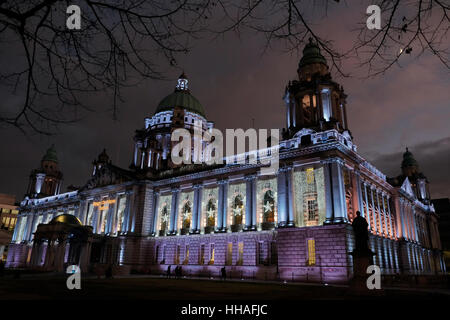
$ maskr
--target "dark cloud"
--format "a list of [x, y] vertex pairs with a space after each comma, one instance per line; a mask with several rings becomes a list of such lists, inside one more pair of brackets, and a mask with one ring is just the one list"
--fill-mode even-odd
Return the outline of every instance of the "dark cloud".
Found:
[[[111, 113], [112, 99], [110, 94], [100, 92], [87, 98], [85, 102], [95, 108], [95, 112], [86, 114], [86, 118], [74, 124], [62, 127], [57, 135], [49, 137], [37, 136], [26, 137], [13, 128], [0, 128], [2, 155], [0, 159], [0, 192], [16, 194], [20, 199], [25, 192], [30, 171], [38, 166], [45, 151], [51, 144], [55, 143], [65, 180], [64, 185], [82, 185], [90, 177], [92, 161], [105, 147], [114, 163], [126, 168], [131, 163], [134, 131], [143, 127], [145, 117], [153, 115], [159, 101], [173, 90], [178, 76], [183, 68], [188, 75], [191, 92], [198, 98], [205, 108], [207, 116], [219, 129], [251, 127], [253, 118], [256, 128], [282, 128], [285, 124], [285, 108], [281, 99], [287, 82], [296, 78], [296, 72], [301, 53], [294, 52], [286, 53], [283, 47], [275, 45], [263, 55], [264, 37], [243, 33], [240, 37], [230, 34], [218, 40], [199, 40], [188, 55], [179, 58], [179, 68], [168, 68], [165, 73], [168, 81], [149, 80], [123, 90], [124, 101], [119, 107], [118, 121], [113, 121]], [[438, 60], [430, 55], [424, 54], [418, 59], [409, 58], [377, 78], [361, 80], [358, 67], [353, 60], [345, 61], [343, 67], [355, 77], [348, 78], [334, 77], [343, 85], [348, 96], [348, 109], [349, 125], [361, 154], [374, 162], [380, 170], [390, 175], [398, 174], [400, 170], [401, 155], [406, 145], [410, 147], [430, 181], [433, 196], [449, 196], [449, 158], [448, 138], [450, 134], [448, 123], [450, 116], [450, 98], [448, 70], [444, 70]], [[355, 21], [364, 17], [364, 9], [352, 4], [351, 8], [343, 6], [322, 20], [318, 26], [322, 35], [333, 40], [338, 49], [351, 48], [355, 34], [348, 31]], [[1, 91], [2, 100], [0, 104], [2, 109], [20, 104], [20, 98]]]
[[[446, 138], [408, 146], [409, 151], [411, 151], [418, 162], [420, 169], [429, 180], [432, 198], [450, 197], [450, 186], [448, 182], [450, 181], [450, 137], [446, 137]], [[372, 160], [372, 163], [382, 170], [386, 174], [391, 177], [399, 175], [401, 172], [401, 163], [404, 150], [398, 152], [386, 154], [371, 154], [368, 158]]]

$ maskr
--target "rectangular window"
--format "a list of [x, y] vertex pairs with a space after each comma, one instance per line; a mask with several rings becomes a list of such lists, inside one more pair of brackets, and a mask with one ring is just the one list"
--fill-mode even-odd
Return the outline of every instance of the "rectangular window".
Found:
[[315, 265], [316, 263], [315, 243], [315, 240], [313, 239], [309, 239], [307, 240], [308, 248], [308, 265]]
[[278, 264], [277, 246], [276, 242], [274, 241], [272, 242], [271, 243], [271, 251], [270, 249], [271, 264], [275, 265]]
[[161, 264], [165, 264], [166, 260], [166, 247], [164, 244], [163, 249], [163, 254]]
[[183, 264], [188, 264], [189, 262], [189, 245], [186, 245], [185, 248], [185, 254]]
[[175, 257], [174, 264], [179, 264], [180, 262], [180, 245], [177, 245], [176, 249], [176, 253]]
[[232, 261], [233, 247], [233, 243], [228, 243], [227, 250], [226, 265], [232, 265]]
[[200, 247], [199, 260], [199, 264], [202, 265], [204, 264], [205, 249], [205, 245], [203, 243]]
[[239, 242], [238, 245], [238, 256], [237, 265], [242, 265], [243, 263], [243, 258], [244, 244], [243, 242]]
[[314, 221], [316, 220], [317, 206], [317, 200], [315, 199], [309, 199], [311, 200], [307, 200], [308, 210], [308, 220], [310, 221]]
[[266, 263], [266, 259], [265, 250], [265, 243], [263, 242], [258, 242], [258, 264], [261, 265], [267, 264]]
[[211, 244], [210, 247], [210, 259], [209, 264], [214, 264], [215, 256], [215, 248], [214, 244]]
[[155, 255], [155, 259], [153, 260], [157, 263], [159, 263], [159, 252], [160, 246], [156, 246]]

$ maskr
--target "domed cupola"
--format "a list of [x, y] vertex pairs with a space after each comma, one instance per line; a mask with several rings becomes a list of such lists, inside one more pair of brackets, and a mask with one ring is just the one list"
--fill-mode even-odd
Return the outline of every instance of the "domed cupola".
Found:
[[171, 135], [175, 129], [186, 129], [194, 136], [196, 129], [200, 129], [202, 133], [213, 128], [213, 122], [207, 121], [204, 109], [198, 100], [191, 93], [188, 86], [189, 80], [183, 71], [178, 80], [173, 92], [160, 101], [153, 116], [145, 118], [145, 128], [141, 130], [137, 130], [134, 138], [135, 144], [132, 165], [129, 167], [135, 170], [146, 171], [151, 173], [160, 170], [171, 168], [174, 166], [170, 159], [170, 154], [172, 146]]
[[418, 163], [413, 154], [412, 154], [407, 147], [406, 150], [403, 154], [403, 159], [401, 165], [402, 175], [397, 178], [397, 180], [404, 181], [405, 178], [408, 178], [415, 193], [417, 198], [425, 203], [429, 203], [431, 199], [430, 194], [429, 187], [429, 183], [425, 175], [421, 171]]
[[158, 104], [155, 114], [165, 111], [172, 110], [177, 107], [200, 115], [203, 117], [205, 117], [204, 109], [200, 102], [190, 92], [188, 85], [188, 79], [184, 72], [183, 72], [178, 79], [178, 82], [175, 88], [174, 92], [167, 96]]
[[[321, 54], [319, 45], [310, 38], [303, 51], [303, 55], [300, 60], [297, 71], [298, 73], [298, 80], [290, 81], [285, 91], [283, 98], [286, 105], [287, 126], [283, 134], [283, 138], [293, 138], [299, 130], [303, 133], [310, 130], [317, 132], [331, 130], [335, 130], [342, 134], [346, 133], [350, 140], [352, 139], [348, 126], [346, 111], [346, 95], [341, 85], [334, 81], [332, 79], [325, 57]], [[307, 145], [310, 135], [306, 134], [304, 140]]]
[[313, 42], [312, 38], [309, 38], [309, 42], [303, 50], [303, 55], [299, 63], [298, 70], [299, 80], [310, 80], [312, 76], [317, 73], [321, 75], [325, 75], [329, 72], [327, 62], [324, 56], [321, 54], [320, 49], [317, 43]]

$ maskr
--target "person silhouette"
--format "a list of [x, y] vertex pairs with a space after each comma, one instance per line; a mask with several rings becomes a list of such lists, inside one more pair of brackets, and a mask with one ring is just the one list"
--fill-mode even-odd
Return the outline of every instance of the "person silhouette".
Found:
[[221, 270], [221, 277], [224, 282], [226, 279], [226, 271], [225, 267], [222, 267]]
[[169, 265], [167, 269], [167, 270], [166, 274], [168, 279], [170, 278], [171, 272], [171, 266]]
[[369, 236], [368, 231], [368, 224], [365, 218], [361, 216], [361, 215], [360, 211], [356, 211], [356, 218], [353, 219], [352, 226], [355, 237], [355, 253], [361, 254], [365, 254], [369, 252], [368, 243]]

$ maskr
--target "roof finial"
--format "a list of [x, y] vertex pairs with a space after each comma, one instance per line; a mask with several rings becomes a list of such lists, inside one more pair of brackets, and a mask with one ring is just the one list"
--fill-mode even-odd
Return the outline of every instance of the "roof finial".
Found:
[[184, 69], [182, 73], [180, 76], [179, 76], [177, 85], [175, 90], [178, 91], [187, 91], [188, 89], [188, 80], [186, 75], [184, 71]]

